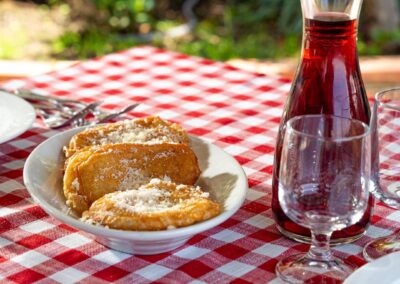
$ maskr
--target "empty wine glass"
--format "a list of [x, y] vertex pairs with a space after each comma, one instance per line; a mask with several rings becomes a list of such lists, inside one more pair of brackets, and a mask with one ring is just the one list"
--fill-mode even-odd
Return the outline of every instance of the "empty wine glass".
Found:
[[276, 267], [277, 274], [283, 280], [290, 283], [300, 283], [316, 280], [320, 282], [326, 279], [338, 281], [342, 281], [357, 268], [333, 256], [329, 246], [330, 237], [333, 231], [342, 229], [356, 223], [362, 216], [367, 207], [370, 163], [369, 127], [361, 121], [328, 115], [305, 115], [292, 118], [286, 125], [281, 161], [281, 166], [279, 178], [279, 201], [284, 211], [290, 219], [299, 224], [310, 229], [312, 234], [311, 248], [307, 254], [294, 255], [280, 261]]
[[[380, 201], [393, 208], [400, 209], [400, 87], [379, 92], [376, 96], [371, 119], [371, 132], [372, 142], [371, 147], [373, 151], [372, 162], [371, 183], [370, 190]], [[386, 237], [382, 237], [372, 241], [365, 246], [363, 253], [366, 260], [370, 261], [395, 251], [400, 251], [400, 235], [397, 234]]]

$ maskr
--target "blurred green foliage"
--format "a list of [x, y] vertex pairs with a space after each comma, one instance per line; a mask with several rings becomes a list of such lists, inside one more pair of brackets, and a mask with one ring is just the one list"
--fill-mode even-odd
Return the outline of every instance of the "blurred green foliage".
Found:
[[[226, 60], [232, 58], [277, 58], [296, 55], [300, 52], [302, 21], [300, 1], [288, 0], [254, 0], [250, 1], [232, 0], [202, 0], [193, 8], [198, 22], [192, 32], [180, 37], [171, 37], [165, 36], [165, 32], [186, 23], [187, 19], [182, 15], [182, 10], [185, 0], [73, 0], [67, 1], [51, 0], [50, 5], [68, 5], [71, 12], [71, 20], [82, 23], [80, 28], [67, 30], [53, 45], [54, 55], [60, 58], [86, 58], [96, 56], [141, 44], [149, 44], [207, 58], [218, 60]], [[360, 54], [382, 54], [382, 46], [393, 40], [400, 41], [400, 32], [386, 33], [377, 32], [373, 34], [373, 44], [360, 41]]]

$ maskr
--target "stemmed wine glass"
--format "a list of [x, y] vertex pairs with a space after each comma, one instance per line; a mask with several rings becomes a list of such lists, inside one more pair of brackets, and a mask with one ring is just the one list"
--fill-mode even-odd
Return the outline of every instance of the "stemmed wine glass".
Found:
[[[383, 91], [376, 94], [371, 120], [371, 133], [372, 141], [371, 145], [372, 153], [372, 166], [370, 191], [381, 201], [392, 208], [400, 209], [400, 87]], [[400, 235], [396, 234], [376, 239], [367, 244], [364, 248], [363, 254], [366, 260], [370, 261], [395, 251], [400, 251]]]
[[330, 237], [333, 231], [342, 229], [355, 223], [361, 218], [367, 207], [370, 166], [369, 127], [361, 121], [329, 115], [304, 115], [295, 117], [289, 120], [286, 125], [281, 161], [279, 184], [279, 201], [284, 211], [290, 219], [299, 224], [310, 229], [312, 234], [311, 246], [308, 253], [290, 256], [277, 263], [276, 270], [277, 274], [283, 280], [290, 283], [302, 283], [307, 281], [328, 279], [342, 281], [357, 268], [333, 256], [329, 246]]

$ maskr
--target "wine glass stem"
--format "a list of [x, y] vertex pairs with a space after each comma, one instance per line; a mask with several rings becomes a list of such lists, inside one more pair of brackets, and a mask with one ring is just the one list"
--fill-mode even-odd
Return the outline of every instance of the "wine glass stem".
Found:
[[327, 261], [331, 260], [332, 256], [332, 254], [330, 248], [330, 240], [332, 233], [333, 232], [320, 232], [312, 230], [311, 235], [311, 245], [310, 249], [307, 254], [307, 257], [320, 261]]

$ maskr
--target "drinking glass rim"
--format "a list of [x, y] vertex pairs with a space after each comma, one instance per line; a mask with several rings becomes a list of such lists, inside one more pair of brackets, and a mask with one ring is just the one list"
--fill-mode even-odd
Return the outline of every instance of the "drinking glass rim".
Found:
[[381, 106], [389, 108], [400, 111], [400, 108], [397, 106], [392, 105], [389, 103], [385, 103], [381, 101], [382, 97], [386, 94], [392, 92], [399, 92], [400, 94], [400, 87], [393, 87], [395, 88], [386, 89], [376, 93], [375, 96], [375, 102]]
[[[323, 141], [339, 142], [343, 142], [362, 139], [368, 136], [370, 132], [370, 127], [365, 123], [357, 119], [351, 118], [342, 117], [333, 115], [325, 114], [310, 114], [308, 115], [302, 115], [296, 116], [288, 120], [286, 124], [286, 130], [303, 136], [312, 138]], [[355, 121], [360, 124], [365, 131], [361, 134], [345, 137], [333, 138], [335, 137], [322, 137], [318, 135], [311, 134], [295, 129], [292, 125], [295, 121], [304, 118], [312, 118], [317, 117], [322, 118], [320, 117], [331, 118], [337, 118], [346, 120], [351, 121], [351, 120]]]

